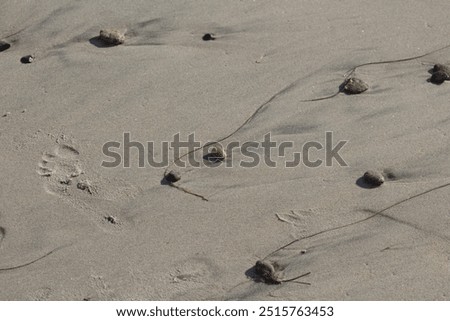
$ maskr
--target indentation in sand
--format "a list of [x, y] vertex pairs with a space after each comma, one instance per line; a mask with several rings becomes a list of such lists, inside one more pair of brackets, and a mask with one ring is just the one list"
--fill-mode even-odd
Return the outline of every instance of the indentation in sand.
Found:
[[[44, 181], [44, 189], [48, 194], [59, 197], [82, 212], [88, 217], [94, 221], [97, 226], [105, 231], [117, 231], [123, 228], [127, 220], [121, 215], [120, 209], [116, 204], [122, 204], [122, 201], [135, 197], [139, 192], [139, 188], [120, 180], [115, 179], [111, 180], [100, 176], [93, 172], [86, 173], [81, 157], [80, 151], [74, 146], [63, 143], [55, 147], [52, 152], [44, 152], [42, 157], [38, 164], [38, 168], [37, 173], [41, 176]], [[114, 220], [106, 219], [114, 216]]]

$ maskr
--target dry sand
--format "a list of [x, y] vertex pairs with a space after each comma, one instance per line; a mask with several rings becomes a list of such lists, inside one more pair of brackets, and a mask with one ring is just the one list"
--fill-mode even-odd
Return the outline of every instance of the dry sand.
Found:
[[[448, 300], [450, 295], [450, 185], [450, 142], [450, 82], [435, 86], [427, 81], [433, 63], [450, 63], [450, 39], [449, 2], [442, 0], [430, 2], [344, 1], [202, 1], [93, 1], [46, 0], [37, 2], [3, 1], [0, 5], [0, 39], [12, 45], [0, 54], [1, 83], [0, 94], [0, 147], [1, 178], [0, 197], [0, 300], [367, 300]], [[251, 169], [219, 167], [181, 170], [180, 186], [207, 197], [208, 202], [161, 183], [165, 168], [137, 168], [136, 158], [131, 168], [103, 169], [102, 145], [109, 140], [121, 141], [124, 132], [130, 132], [133, 140], [154, 141], [157, 146], [179, 132], [182, 138], [193, 132], [202, 143], [224, 137], [242, 125], [261, 106], [257, 115], [225, 142], [259, 140], [269, 131], [277, 142], [289, 140], [299, 144], [313, 140], [324, 142], [325, 132], [333, 131], [335, 140], [349, 140], [341, 154], [350, 166], [273, 168], [262, 165]], [[285, 279], [311, 272], [300, 280], [312, 285], [292, 283], [269, 285], [252, 281], [254, 262], [265, 257], [284, 266]], [[359, 95], [339, 94], [330, 99], [303, 102], [336, 93], [348, 70], [361, 64], [423, 55], [441, 48], [445, 48], [411, 61], [357, 67], [355, 75], [369, 84], [369, 90]], [[391, 172], [397, 177], [374, 189], [363, 188], [357, 181], [368, 169]], [[127, 33], [124, 45], [104, 47], [96, 39], [100, 30], [111, 28]], [[28, 54], [36, 56], [31, 64], [21, 64], [20, 59]], [[272, 254], [276, 249], [300, 237], [308, 237]], [[214, 33], [215, 41], [202, 41], [204, 33]], [[236, 165], [243, 156], [236, 152], [232, 162]]]

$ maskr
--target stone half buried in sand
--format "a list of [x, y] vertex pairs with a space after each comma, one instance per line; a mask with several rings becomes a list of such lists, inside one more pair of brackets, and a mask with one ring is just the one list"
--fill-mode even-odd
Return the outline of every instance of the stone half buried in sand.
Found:
[[221, 162], [225, 160], [227, 156], [226, 152], [221, 145], [222, 144], [215, 144], [209, 149], [209, 153], [208, 153], [203, 157], [206, 159], [213, 162]]
[[446, 65], [437, 63], [433, 67], [433, 68], [429, 71], [432, 75], [428, 81], [434, 84], [441, 84], [445, 81], [450, 79], [450, 67]]
[[125, 35], [123, 32], [113, 29], [104, 29], [100, 31], [99, 39], [103, 42], [109, 45], [119, 45], [124, 43], [125, 41]]
[[448, 73], [442, 70], [438, 70], [438, 71], [433, 72], [431, 77], [430, 78], [430, 82], [434, 84], [442, 84], [444, 81], [449, 80], [450, 80], [450, 73]]
[[174, 170], [172, 170], [164, 176], [165, 180], [170, 183], [174, 183], [180, 180], [181, 179], [181, 175], [176, 171]]
[[366, 172], [365, 172], [363, 176], [363, 179], [365, 183], [373, 187], [377, 187], [382, 185], [383, 184], [385, 180], [383, 175], [376, 171], [370, 170]]
[[442, 71], [448, 74], [450, 74], [450, 67], [446, 65], [442, 64], [438, 64], [440, 63], [436, 64], [435, 64], [432, 70], [433, 74], [435, 72]]
[[203, 41], [211, 41], [216, 39], [214, 35], [215, 34], [210, 33], [206, 33], [202, 38]]
[[22, 62], [20, 63], [27, 64], [32, 63], [34, 61], [35, 57], [34, 55], [25, 55], [27, 56], [23, 56], [20, 61]]
[[264, 260], [258, 260], [255, 265], [254, 267], [256, 275], [265, 283], [268, 284], [281, 284], [283, 280], [282, 281], [281, 274], [282, 272], [280, 267], [276, 262], [272, 262]]
[[367, 83], [358, 78], [351, 77], [351, 78], [346, 79], [342, 85], [341, 86], [341, 91], [345, 93], [350, 95], [355, 94], [359, 94], [366, 91], [369, 87]]
[[4, 51], [10, 48], [12, 46], [8, 43], [3, 41], [0, 41], [0, 52]]

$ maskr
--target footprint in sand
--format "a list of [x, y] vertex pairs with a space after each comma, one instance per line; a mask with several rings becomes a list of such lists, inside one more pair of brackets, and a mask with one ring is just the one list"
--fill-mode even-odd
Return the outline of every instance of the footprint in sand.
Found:
[[[201, 300], [211, 298], [211, 292], [216, 293], [223, 291], [218, 285], [217, 279], [220, 274], [220, 268], [212, 261], [208, 258], [204, 257], [192, 257], [177, 264], [169, 274], [175, 291], [171, 294], [171, 299], [178, 300], [190, 299], [193, 300]], [[216, 288], [215, 290], [211, 290], [211, 288]]]
[[50, 194], [61, 196], [70, 195], [70, 191], [69, 187], [73, 185], [75, 179], [84, 173], [78, 160], [79, 152], [74, 147], [64, 144], [57, 146], [52, 153], [44, 153], [41, 160], [38, 165], [38, 174], [46, 179], [44, 186], [45, 190]]
[[46, 192], [52, 195], [60, 197], [65, 201], [80, 210], [96, 223], [98, 227], [106, 231], [118, 231], [124, 228], [127, 219], [120, 210], [117, 203], [126, 199], [133, 198], [138, 194], [140, 190], [134, 186], [122, 181], [115, 179], [111, 180], [99, 176], [94, 173], [87, 175], [83, 167], [80, 158], [80, 152], [74, 147], [67, 144], [59, 144], [53, 151], [44, 153], [38, 165], [37, 173], [41, 176], [44, 181], [44, 188]]

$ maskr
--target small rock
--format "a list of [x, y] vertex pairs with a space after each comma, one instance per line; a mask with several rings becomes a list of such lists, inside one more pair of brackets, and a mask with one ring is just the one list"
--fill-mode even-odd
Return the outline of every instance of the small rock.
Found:
[[25, 55], [27, 56], [23, 56], [20, 61], [24, 64], [28, 64], [33, 62], [35, 58], [34, 55]]
[[114, 216], [108, 215], [110, 216], [106, 216], [105, 218], [109, 223], [113, 224], [117, 224], [117, 220]]
[[10, 48], [12, 46], [8, 43], [3, 41], [0, 41], [0, 52], [4, 51]]
[[433, 72], [432, 77], [431, 75], [430, 82], [432, 82], [434, 84], [441, 84], [446, 80], [450, 80], [449, 73], [446, 72], [442, 70], [438, 70], [438, 71]]
[[113, 45], [119, 45], [124, 43], [125, 41], [125, 34], [117, 30], [110, 29], [106, 29], [100, 31], [99, 39], [108, 44]]
[[450, 67], [446, 65], [442, 64], [435, 64], [432, 70], [433, 72], [442, 71], [448, 73], [446, 74], [450, 74]]
[[6, 112], [6, 113], [1, 116], [3, 117], [7, 117], [12, 114], [10, 113], [12, 112]]
[[215, 40], [216, 38], [215, 39], [214, 34], [210, 33], [206, 33], [202, 38], [203, 41], [208, 41]]
[[181, 179], [181, 175], [176, 171], [172, 170], [165, 176], [165, 180], [170, 183], [174, 183], [180, 180]]
[[375, 171], [370, 170], [365, 173], [364, 172], [363, 178], [366, 183], [372, 186], [378, 187], [384, 183], [384, 178], [382, 174]]
[[342, 85], [343, 89], [343, 92], [350, 95], [353, 94], [359, 94], [365, 91], [369, 88], [368, 84], [361, 80], [360, 79], [351, 77], [352, 78], [347, 79]]
[[220, 144], [216, 144], [210, 149], [210, 153], [206, 155], [207, 159], [214, 162], [219, 162], [224, 160], [227, 156], [226, 152]]
[[263, 260], [258, 260], [255, 265], [254, 268], [256, 275], [262, 279], [265, 283], [270, 284], [281, 284], [282, 281], [281, 276], [281, 269], [277, 263], [275, 262], [271, 262]]

